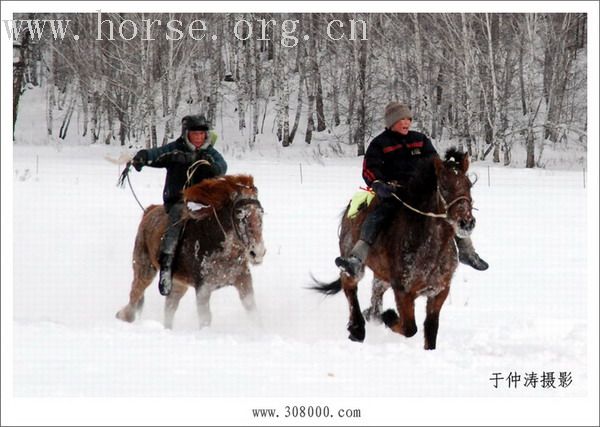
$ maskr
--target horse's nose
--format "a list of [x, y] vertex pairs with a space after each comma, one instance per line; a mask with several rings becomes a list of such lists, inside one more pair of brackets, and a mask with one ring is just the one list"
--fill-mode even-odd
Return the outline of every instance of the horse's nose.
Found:
[[459, 224], [460, 228], [466, 231], [472, 231], [475, 226], [475, 218], [471, 218], [469, 219], [461, 219], [459, 222]]
[[253, 264], [259, 264], [261, 263], [266, 252], [266, 248], [265, 248], [263, 243], [259, 243], [261, 244], [253, 245], [251, 248], [248, 252], [250, 259]]

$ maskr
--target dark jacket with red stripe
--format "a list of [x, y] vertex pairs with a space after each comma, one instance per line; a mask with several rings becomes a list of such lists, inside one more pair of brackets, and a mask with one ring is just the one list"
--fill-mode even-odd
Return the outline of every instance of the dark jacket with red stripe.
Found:
[[408, 179], [414, 171], [416, 164], [415, 160], [421, 158], [425, 158], [438, 155], [430, 140], [424, 134], [410, 130], [406, 136], [387, 129], [372, 140], [366, 152], [363, 163], [363, 178], [369, 187], [373, 181], [378, 180], [385, 182], [396, 181], [401, 184], [406, 183]]

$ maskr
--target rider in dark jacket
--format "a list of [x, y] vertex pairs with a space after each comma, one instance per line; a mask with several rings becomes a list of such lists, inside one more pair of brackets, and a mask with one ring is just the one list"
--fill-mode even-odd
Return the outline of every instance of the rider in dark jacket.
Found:
[[167, 169], [167, 173], [163, 193], [164, 207], [169, 219], [169, 225], [161, 241], [159, 262], [161, 268], [159, 282], [159, 290], [162, 295], [168, 295], [172, 287], [172, 274], [171, 267], [183, 225], [181, 218], [184, 206], [182, 195], [183, 190], [208, 178], [224, 175], [227, 170], [227, 164], [221, 155], [209, 142], [209, 125], [204, 115], [193, 115], [182, 118], [182, 134], [177, 140], [158, 148], [140, 150], [132, 160], [132, 164], [139, 172], [143, 166], [147, 166]]
[[386, 128], [382, 133], [375, 137], [368, 147], [363, 164], [363, 178], [369, 187], [376, 181], [387, 182], [395, 181], [400, 184], [406, 183], [414, 172], [417, 164], [414, 160], [418, 158], [426, 158], [438, 155], [431, 142], [424, 134], [410, 130], [404, 134]]
[[[371, 142], [364, 157], [362, 174], [366, 184], [374, 190], [381, 201], [367, 217], [362, 225], [360, 238], [351, 251], [349, 257], [338, 257], [335, 261], [337, 266], [351, 276], [356, 276], [361, 269], [368, 255], [368, 251], [382, 228], [392, 216], [398, 207], [393, 196], [396, 186], [406, 184], [414, 172], [417, 165], [416, 159], [432, 157], [438, 155], [430, 140], [424, 134], [409, 130], [412, 123], [412, 113], [408, 106], [394, 102], [386, 105], [385, 116], [386, 129]], [[488, 268], [488, 264], [480, 258], [475, 251], [469, 238], [456, 239], [460, 261], [479, 270], [484, 270]]]

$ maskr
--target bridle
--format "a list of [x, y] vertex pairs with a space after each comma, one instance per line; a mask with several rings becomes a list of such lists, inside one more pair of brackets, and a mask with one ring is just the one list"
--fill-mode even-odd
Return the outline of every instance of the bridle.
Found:
[[[238, 217], [235, 212], [241, 207], [247, 205], [254, 205], [258, 207], [262, 213], [263, 209], [262, 206], [258, 199], [254, 198], [246, 197], [240, 197], [234, 201], [231, 212], [231, 221], [237, 238], [244, 246], [248, 246], [249, 242], [248, 237], [245, 232], [244, 234], [240, 228], [239, 222], [246, 223], [247, 217], [248, 215], [246, 214], [242, 217]], [[214, 206], [212, 208], [214, 216], [225, 238], [227, 234], [218, 216]]]
[[[258, 199], [252, 198], [239, 198], [234, 204], [232, 209], [231, 218], [236, 235], [239, 241], [246, 247], [248, 246], [249, 242], [248, 236], [240, 230], [240, 222], [246, 225], [248, 216], [248, 213], [244, 213], [244, 214], [241, 218], [235, 214], [236, 210], [241, 208], [242, 206], [251, 205], [257, 206], [262, 213], [263, 209], [262, 206]], [[241, 221], [236, 221], [236, 219]]]

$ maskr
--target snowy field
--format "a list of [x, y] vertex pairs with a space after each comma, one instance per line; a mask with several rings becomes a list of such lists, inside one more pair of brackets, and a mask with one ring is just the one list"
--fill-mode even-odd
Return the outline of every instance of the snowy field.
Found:
[[[261, 323], [249, 320], [233, 287], [214, 292], [212, 299], [213, 322], [209, 328], [198, 330], [193, 291], [183, 297], [172, 332], [162, 328], [163, 298], [158, 293], [156, 280], [147, 291], [143, 317], [131, 325], [121, 322], [113, 316], [127, 301], [131, 278], [131, 251], [141, 212], [129, 190], [115, 187], [120, 168], [104, 158], [119, 156], [117, 148], [14, 146], [13, 167], [13, 362], [13, 392], [15, 397], [176, 397], [205, 398], [238, 399], [278, 398], [307, 405], [344, 399], [366, 408], [371, 398], [449, 397], [586, 398], [590, 382], [598, 384], [588, 363], [588, 261], [588, 234], [586, 196], [581, 172], [492, 168], [483, 167], [473, 166], [480, 178], [473, 192], [478, 223], [473, 238], [479, 253], [492, 265], [483, 273], [460, 265], [454, 277], [449, 298], [442, 309], [437, 350], [423, 351], [424, 301], [418, 300], [416, 311], [419, 333], [407, 339], [377, 324], [368, 324], [365, 342], [359, 345], [346, 339], [347, 303], [342, 294], [327, 298], [306, 289], [311, 273], [324, 282], [336, 278], [337, 232], [341, 211], [359, 184], [362, 158], [332, 158], [316, 161], [269, 158], [253, 155], [229, 157], [229, 173], [253, 173], [265, 211], [263, 236], [268, 250], [263, 264], [252, 269]], [[148, 168], [130, 177], [137, 195], [144, 204], [159, 203], [165, 171]], [[528, 374], [554, 372], [555, 388], [523, 386]], [[359, 287], [360, 306], [367, 308], [370, 295], [370, 274]], [[513, 372], [522, 376], [516, 387], [503, 379], [494, 388], [493, 373], [506, 378]], [[179, 423], [203, 424], [200, 410], [189, 419], [178, 419]], [[386, 294], [383, 307], [394, 307], [392, 293]], [[540, 407], [563, 401], [543, 399]], [[562, 372], [569, 381], [560, 385]], [[248, 413], [243, 423], [253, 422]], [[107, 420], [108, 413], [94, 419]]]

